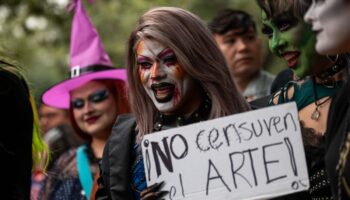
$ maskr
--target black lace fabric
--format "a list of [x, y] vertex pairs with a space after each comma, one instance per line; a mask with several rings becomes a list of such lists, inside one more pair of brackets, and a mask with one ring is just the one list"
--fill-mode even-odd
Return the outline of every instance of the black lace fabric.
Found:
[[326, 200], [333, 199], [330, 186], [330, 182], [325, 169], [325, 164], [324, 160], [325, 152], [325, 146], [324, 137], [322, 133], [317, 132], [313, 128], [309, 128], [305, 127], [304, 122], [302, 121], [300, 122], [303, 140], [306, 158], [309, 176], [310, 183], [310, 187], [308, 191], [311, 199], [322, 199]]

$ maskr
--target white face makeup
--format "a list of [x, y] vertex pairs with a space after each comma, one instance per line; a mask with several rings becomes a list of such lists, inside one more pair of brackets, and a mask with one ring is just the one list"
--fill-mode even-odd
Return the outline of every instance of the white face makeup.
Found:
[[316, 50], [322, 54], [333, 54], [350, 52], [350, 0], [313, 0], [311, 5], [304, 18], [306, 22], [312, 24], [312, 30], [316, 32], [317, 36]]
[[173, 50], [160, 44], [159, 42], [151, 40], [143, 41], [142, 39], [137, 46], [137, 65], [141, 81], [146, 92], [152, 100], [156, 108], [163, 114], [170, 114], [177, 113], [185, 107], [185, 103], [190, 95], [191, 91], [194, 87], [194, 83], [193, 79], [189, 77], [178, 62], [175, 54]]

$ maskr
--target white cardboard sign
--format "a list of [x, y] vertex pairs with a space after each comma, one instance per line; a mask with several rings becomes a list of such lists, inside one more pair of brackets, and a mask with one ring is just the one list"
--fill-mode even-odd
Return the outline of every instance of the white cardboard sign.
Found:
[[207, 199], [264, 199], [309, 189], [309, 182], [299, 122], [297, 110], [295, 103], [289, 103], [216, 119], [146, 135], [142, 142], [142, 147], [146, 177], [148, 186], [157, 182], [166, 181], [163, 190], [168, 190], [169, 194], [164, 198], [169, 200], [180, 199], [202, 200]]

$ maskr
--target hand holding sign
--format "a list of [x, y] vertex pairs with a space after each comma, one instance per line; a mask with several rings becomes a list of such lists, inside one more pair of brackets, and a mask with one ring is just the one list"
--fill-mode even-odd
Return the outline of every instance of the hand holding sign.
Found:
[[168, 191], [162, 191], [161, 189], [163, 188], [164, 184], [164, 182], [159, 182], [161, 183], [156, 183], [148, 187], [144, 190], [141, 193], [141, 200], [155, 200], [159, 199], [163, 197], [169, 193]]
[[166, 199], [248, 199], [268, 198], [296, 192], [308, 189], [309, 183], [302, 140], [295, 102], [268, 108], [207, 121], [164, 131], [154, 134], [146, 135], [142, 143], [143, 155], [148, 186], [156, 182], [165, 181], [164, 189], [169, 191]]

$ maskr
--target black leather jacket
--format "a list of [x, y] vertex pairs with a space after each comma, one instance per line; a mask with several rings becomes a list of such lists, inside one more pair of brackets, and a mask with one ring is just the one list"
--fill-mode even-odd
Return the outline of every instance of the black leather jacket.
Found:
[[96, 200], [112, 199], [115, 200], [128, 200], [133, 199], [133, 195], [130, 186], [130, 173], [131, 169], [132, 157], [132, 146], [135, 140], [135, 129], [136, 125], [135, 118], [130, 114], [125, 115], [120, 115], [117, 120], [112, 129], [112, 133], [109, 139], [106, 143], [102, 159], [100, 166], [101, 171], [99, 181], [98, 179], [99, 188], [96, 194]]

